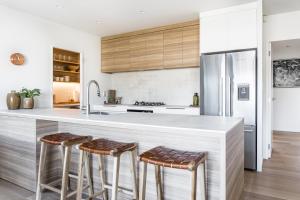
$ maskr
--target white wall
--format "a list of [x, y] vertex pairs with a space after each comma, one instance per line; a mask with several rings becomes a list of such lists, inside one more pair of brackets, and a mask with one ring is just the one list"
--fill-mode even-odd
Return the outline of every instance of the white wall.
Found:
[[159, 101], [164, 102], [169, 105], [185, 105], [187, 106], [192, 104], [192, 98], [195, 92], [199, 93], [200, 89], [200, 72], [199, 68], [191, 68], [187, 69], [180, 69], [160, 70], [140, 72], [118, 73], [112, 75], [112, 88], [117, 89], [117, 96], [123, 96], [122, 102], [126, 104], [133, 104], [136, 100], [141, 101]]
[[[274, 88], [273, 91], [274, 102], [273, 103], [273, 130], [282, 131], [300, 132], [299, 118], [300, 108], [300, 88]], [[300, 59], [300, 46], [291, 46], [287, 48], [283, 46], [272, 48], [272, 60], [298, 58]]]
[[[100, 74], [100, 38], [96, 36], [45, 20], [37, 17], [0, 6], [0, 64], [0, 109], [6, 108], [6, 94], [13, 89], [21, 89], [22, 87], [37, 88], [41, 89], [42, 95], [39, 99], [38, 104], [39, 107], [50, 107], [52, 99], [51, 93], [52, 89], [52, 46], [78, 51], [83, 53], [84, 81], [95, 79], [99, 81], [103, 89], [109, 88], [110, 84], [110, 80], [109, 75]], [[26, 59], [25, 65], [19, 67], [12, 65], [9, 61], [10, 54], [19, 52], [25, 55]]]

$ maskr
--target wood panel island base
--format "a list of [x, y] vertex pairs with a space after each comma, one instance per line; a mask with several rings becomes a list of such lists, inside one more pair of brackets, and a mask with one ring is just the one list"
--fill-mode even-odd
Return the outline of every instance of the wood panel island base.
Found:
[[[131, 113], [104, 115], [93, 115], [87, 116], [78, 110], [52, 109], [35, 109], [37, 110], [0, 111], [0, 178], [10, 181], [34, 192], [36, 187], [40, 145], [37, 139], [46, 134], [57, 132], [69, 132], [80, 135], [90, 135], [96, 138], [105, 138], [118, 141], [138, 143], [138, 154], [155, 147], [161, 145], [171, 148], [190, 151], [208, 151], [208, 200], [239, 200], [244, 186], [244, 139], [243, 120], [238, 118], [232, 118], [205, 116], [195, 116]], [[191, 180], [189, 171], [170, 169], [163, 169], [165, 200], [184, 200], [190, 198]], [[59, 152], [53, 148], [47, 152], [51, 155], [46, 164], [47, 171], [44, 175], [49, 181], [58, 178], [61, 174], [61, 162]], [[130, 156], [125, 155], [121, 157], [120, 186], [131, 187], [130, 164]], [[151, 200], [156, 199], [156, 192], [154, 167], [150, 165], [148, 170], [147, 189], [147, 199]], [[97, 158], [92, 157], [94, 186], [97, 191], [100, 186]], [[112, 160], [106, 159], [106, 170], [109, 184], [111, 183], [113, 166]], [[72, 158], [71, 170], [76, 174], [79, 156], [75, 149]], [[120, 194], [118, 199], [131, 199], [127, 195]], [[200, 188], [196, 191], [200, 200]], [[76, 182], [72, 182], [73, 187]]]

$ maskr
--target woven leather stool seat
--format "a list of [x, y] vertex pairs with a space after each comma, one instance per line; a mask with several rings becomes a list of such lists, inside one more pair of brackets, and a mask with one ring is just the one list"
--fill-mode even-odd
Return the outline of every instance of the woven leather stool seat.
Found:
[[134, 143], [125, 143], [113, 141], [105, 139], [97, 139], [89, 142], [84, 143], [79, 146], [80, 150], [83, 150], [87, 152], [92, 153], [103, 155], [110, 155], [115, 156], [123, 153], [127, 151], [130, 151], [136, 148], [138, 146]]
[[148, 163], [165, 167], [181, 169], [186, 169], [193, 170], [205, 159], [206, 155], [206, 153], [202, 152], [197, 152], [181, 151], [168, 148], [161, 146], [159, 146], [147, 151], [140, 155], [140, 160]]
[[41, 138], [40, 141], [44, 142], [48, 144], [55, 145], [62, 145], [63, 143], [67, 144], [68, 143], [73, 143], [73, 144], [78, 142], [79, 144], [82, 140], [83, 141], [87, 140], [92, 137], [88, 136], [81, 136], [68, 133], [55, 133], [57, 134], [48, 135]]

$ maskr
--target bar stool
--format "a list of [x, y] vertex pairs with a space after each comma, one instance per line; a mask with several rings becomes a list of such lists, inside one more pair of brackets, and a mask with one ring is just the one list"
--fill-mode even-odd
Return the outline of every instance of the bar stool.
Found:
[[[133, 143], [125, 143], [113, 141], [105, 139], [97, 139], [92, 141], [81, 144], [79, 148], [80, 150], [80, 155], [79, 166], [78, 170], [79, 178], [77, 190], [78, 194], [77, 195], [77, 200], [81, 200], [82, 192], [83, 178], [84, 158], [89, 154], [97, 154], [99, 163], [99, 167], [101, 186], [101, 192], [91, 195], [87, 198], [90, 199], [97, 196], [102, 195], [103, 200], [108, 200], [107, 192], [107, 188], [112, 190], [112, 200], [117, 200], [118, 190], [127, 194], [133, 195], [133, 199], [138, 199], [138, 193], [136, 173], [136, 162], [137, 148], [137, 144]], [[120, 158], [122, 154], [127, 152], [131, 154], [131, 170], [133, 187], [132, 190], [124, 188], [119, 187], [118, 180], [119, 182], [119, 178]], [[107, 184], [106, 180], [105, 169], [104, 156], [112, 156], [114, 160], [112, 185]]]
[[141, 176], [140, 185], [140, 193], [139, 200], [144, 200], [145, 198], [146, 187], [147, 171], [147, 163], [155, 165], [155, 176], [156, 180], [157, 196], [159, 200], [164, 200], [163, 194], [163, 190], [161, 178], [161, 167], [165, 167], [172, 168], [188, 170], [192, 172], [192, 185], [191, 200], [196, 200], [197, 188], [197, 173], [198, 165], [201, 169], [202, 176], [201, 181], [201, 192], [202, 196], [201, 200], [207, 199], [206, 163], [207, 157], [207, 152], [195, 152], [181, 151], [168, 148], [161, 146], [159, 146], [145, 152], [139, 156], [139, 160], [143, 162], [143, 171]]
[[[74, 178], [78, 178], [78, 176], [70, 174], [69, 173], [70, 164], [71, 160], [72, 146], [80, 144], [92, 140], [92, 137], [88, 136], [81, 136], [75, 135], [68, 133], [58, 133], [54, 134], [45, 136], [40, 139], [41, 143], [40, 159], [39, 164], [38, 178], [37, 185], [36, 200], [40, 200], [42, 193], [42, 189], [47, 189], [53, 192], [60, 193], [60, 200], [65, 200], [70, 197], [76, 194], [76, 191], [71, 192], [67, 195], [68, 189], [69, 177]], [[63, 166], [63, 170], [62, 179], [56, 180], [52, 182], [47, 184], [43, 183], [42, 177], [44, 172], [45, 167], [47, 147], [48, 145], [52, 145], [59, 146], [60, 148]], [[87, 175], [88, 185], [84, 188], [89, 188], [89, 192], [92, 193], [93, 188], [92, 187], [92, 183], [90, 179], [89, 180]], [[55, 186], [61, 181], [61, 189], [57, 189]], [[91, 173], [87, 169], [87, 174]]]

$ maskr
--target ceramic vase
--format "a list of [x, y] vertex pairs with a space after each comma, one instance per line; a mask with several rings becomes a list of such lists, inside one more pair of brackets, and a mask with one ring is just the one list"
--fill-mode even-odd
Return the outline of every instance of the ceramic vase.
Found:
[[14, 90], [12, 91], [11, 92], [7, 94], [7, 107], [9, 110], [13, 110], [20, 109], [20, 105], [21, 101], [20, 95], [15, 91]]
[[33, 109], [34, 105], [34, 99], [32, 98], [23, 98], [23, 108], [26, 109]]

